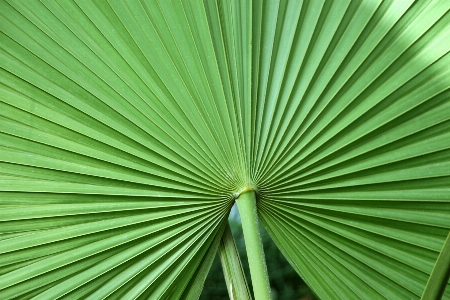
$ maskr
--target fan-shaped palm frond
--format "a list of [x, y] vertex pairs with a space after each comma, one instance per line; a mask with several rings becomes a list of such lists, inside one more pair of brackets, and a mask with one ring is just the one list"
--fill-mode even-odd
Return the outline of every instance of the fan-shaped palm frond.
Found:
[[[319, 297], [325, 299], [420, 298], [450, 228], [450, 2], [445, 0], [265, 1], [84, 1], [5, 1], [0, 2], [1, 51], [0, 104], [0, 293], [2, 300], [15, 297], [47, 299], [158, 298], [197, 298], [226, 226], [228, 213], [242, 187], [249, 186], [256, 191], [258, 216], [286, 258]], [[443, 297], [450, 298], [449, 288]]]

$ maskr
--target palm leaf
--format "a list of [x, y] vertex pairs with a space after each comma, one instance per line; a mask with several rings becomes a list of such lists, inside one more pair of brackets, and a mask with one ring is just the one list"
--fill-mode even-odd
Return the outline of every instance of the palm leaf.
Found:
[[[420, 298], [450, 228], [450, 43], [450, 3], [446, 1], [232, 1], [0, 1], [1, 52], [0, 101], [0, 298], [50, 298], [197, 298], [218, 246], [237, 192], [249, 184], [257, 191], [258, 216], [286, 258], [319, 297], [325, 299]], [[450, 298], [449, 288], [443, 298]]]

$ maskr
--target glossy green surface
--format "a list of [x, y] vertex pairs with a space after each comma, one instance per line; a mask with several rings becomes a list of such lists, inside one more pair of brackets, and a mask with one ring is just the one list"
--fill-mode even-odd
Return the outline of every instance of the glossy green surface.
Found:
[[[248, 184], [258, 190], [257, 206], [259, 218], [286, 258], [320, 299], [420, 299], [450, 227], [450, 0], [283, 1], [128, 1], [112, 0], [38, 1], [0, 0], [0, 298], [133, 299], [180, 299], [197, 298], [219, 244], [235, 194]], [[443, 297], [450, 300], [449, 287]]]

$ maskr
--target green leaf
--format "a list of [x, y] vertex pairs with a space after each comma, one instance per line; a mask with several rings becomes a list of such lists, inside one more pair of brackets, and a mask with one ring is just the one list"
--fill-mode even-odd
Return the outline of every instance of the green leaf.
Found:
[[[450, 2], [425, 0], [259, 1], [124, 1], [114, 0], [38, 1], [2, 0], [0, 10], [0, 298], [127, 298], [197, 298], [216, 251], [237, 192], [247, 185], [256, 189], [257, 215], [282, 253], [320, 299], [420, 299], [450, 229]], [[442, 296], [450, 300], [449, 287]]]

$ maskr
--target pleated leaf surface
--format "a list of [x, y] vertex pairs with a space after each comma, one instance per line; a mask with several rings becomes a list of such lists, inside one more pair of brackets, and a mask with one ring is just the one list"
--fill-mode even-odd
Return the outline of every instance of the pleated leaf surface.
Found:
[[[248, 184], [256, 189], [259, 218], [287, 259], [320, 299], [419, 299], [450, 228], [450, 1], [400, 1], [315, 1], [118, 1], [12, 1], [0, 1], [0, 234], [0, 298], [135, 299], [197, 299], [219, 245], [236, 192]], [[443, 297], [450, 300], [450, 288]]]

